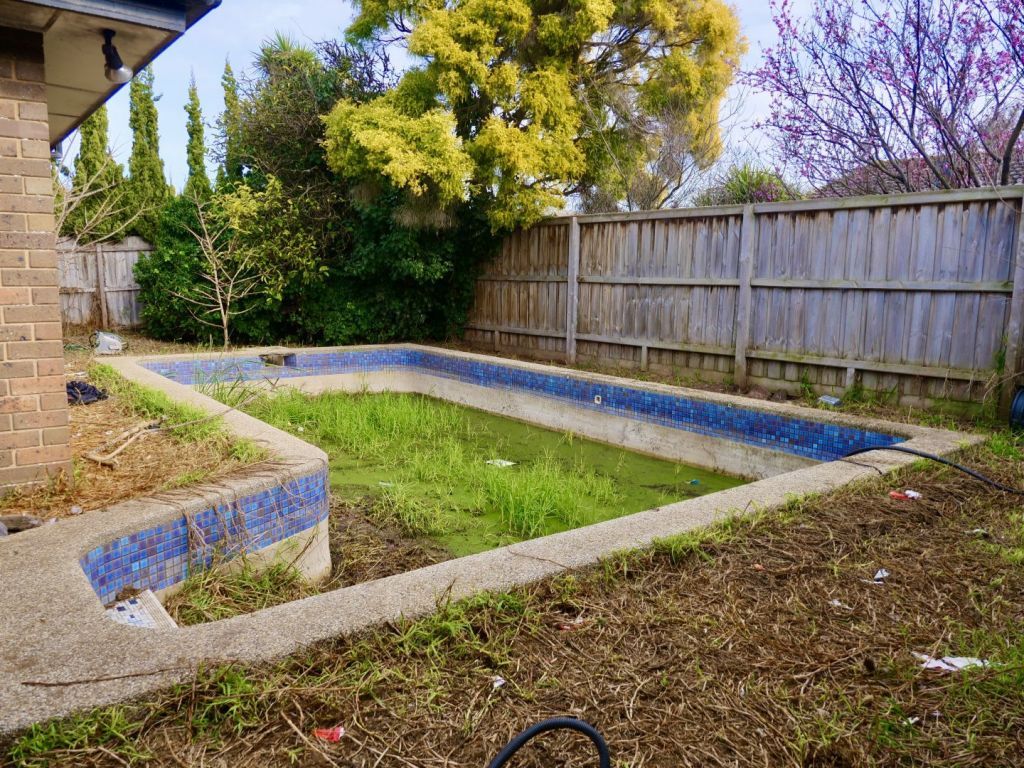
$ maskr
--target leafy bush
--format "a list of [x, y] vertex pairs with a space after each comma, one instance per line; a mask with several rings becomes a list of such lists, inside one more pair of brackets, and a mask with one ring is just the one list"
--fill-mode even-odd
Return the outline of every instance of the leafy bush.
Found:
[[798, 198], [798, 193], [794, 190], [774, 171], [749, 164], [731, 167], [718, 181], [696, 196], [694, 203], [698, 206], [728, 205], [783, 201]]
[[208, 329], [193, 316], [188, 302], [175, 295], [189, 295], [200, 278], [202, 259], [200, 248], [189, 230], [199, 228], [195, 203], [183, 197], [175, 197], [164, 206], [160, 218], [154, 251], [141, 255], [134, 269], [136, 280], [140, 286], [139, 299], [142, 306], [141, 317], [145, 333], [153, 338], [178, 341], [204, 339], [208, 334]]
[[[426, 205], [421, 210], [403, 193], [381, 180], [354, 187], [328, 169], [323, 147], [324, 126], [320, 116], [341, 97], [357, 102], [379, 95], [390, 82], [386, 60], [381, 71], [364, 51], [323, 45], [317, 53], [280, 38], [263, 46], [256, 75], [234, 97], [240, 102], [223, 139], [241, 159], [245, 175], [221, 173], [222, 183], [214, 200], [232, 223], [230, 235], [257, 265], [266, 285], [259, 298], [244, 299], [230, 327], [234, 342], [293, 342], [319, 344], [344, 344], [444, 338], [461, 330], [473, 297], [477, 266], [492, 254], [497, 241], [478, 206], [468, 202], [444, 215]], [[204, 260], [191, 232], [199, 226], [194, 204], [179, 197], [164, 208], [156, 250], [139, 261], [136, 271], [146, 333], [159, 339], [204, 341], [217, 332], [194, 318], [196, 307], [183, 298], [201, 284]]]
[[394, 214], [401, 204], [399, 195], [383, 195], [370, 206], [357, 208], [351, 225], [351, 251], [329, 264], [327, 279], [307, 291], [302, 298], [302, 310], [295, 315], [297, 335], [304, 340], [330, 344], [342, 344], [443, 338], [461, 329], [472, 301], [477, 265], [491, 255], [496, 242], [478, 214], [469, 207], [460, 212], [458, 224], [451, 229], [416, 229], [395, 225]]

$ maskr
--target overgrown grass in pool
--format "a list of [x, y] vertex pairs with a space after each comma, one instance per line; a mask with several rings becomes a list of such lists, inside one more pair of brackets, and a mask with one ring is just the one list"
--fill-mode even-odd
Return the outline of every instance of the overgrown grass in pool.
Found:
[[[326, 393], [315, 397], [289, 390], [241, 401], [251, 415], [321, 446], [330, 456], [332, 486], [343, 498], [373, 497], [372, 514], [415, 535], [430, 536], [459, 556], [517, 541], [581, 526], [741, 484], [742, 480], [632, 452], [417, 395]], [[210, 392], [228, 401], [226, 392]]]

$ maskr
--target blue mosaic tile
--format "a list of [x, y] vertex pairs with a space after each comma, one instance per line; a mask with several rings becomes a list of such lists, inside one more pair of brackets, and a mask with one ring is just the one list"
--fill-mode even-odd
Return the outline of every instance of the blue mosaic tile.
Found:
[[755, 445], [820, 461], [836, 460], [856, 448], [882, 447], [901, 442], [903, 438], [889, 434], [785, 416], [626, 386], [593, 382], [566, 374], [528, 370], [506, 365], [414, 349], [392, 348], [387, 349], [297, 353], [295, 367], [266, 366], [257, 356], [213, 360], [151, 361], [143, 364], [152, 371], [189, 385], [214, 380], [281, 378], [327, 374], [372, 372], [408, 369], [489, 388], [519, 392], [555, 399], [575, 406], [699, 434]]
[[194, 514], [190, 525], [185, 517], [122, 537], [87, 552], [79, 562], [103, 604], [111, 603], [119, 591], [126, 587], [159, 590], [182, 581], [192, 569], [207, 567], [216, 555], [231, 555], [258, 550], [312, 528], [327, 518], [329, 502], [327, 472], [318, 473], [293, 479], [277, 487]]

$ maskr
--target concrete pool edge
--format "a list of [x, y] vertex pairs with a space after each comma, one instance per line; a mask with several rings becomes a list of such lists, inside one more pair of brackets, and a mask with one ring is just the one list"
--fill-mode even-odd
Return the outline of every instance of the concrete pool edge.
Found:
[[[138, 696], [186, 677], [201, 663], [268, 659], [293, 652], [305, 644], [364, 629], [386, 621], [429, 613], [445, 593], [456, 599], [481, 591], [506, 589], [589, 564], [619, 551], [649, 545], [652, 541], [706, 525], [736, 511], [774, 508], [801, 494], [827, 492], [855, 480], [910, 463], [913, 457], [882, 451], [857, 458], [859, 464], [837, 461], [809, 466], [718, 493], [665, 506], [588, 527], [525, 542], [323, 594], [237, 618], [158, 634], [117, 625], [105, 618], [78, 561], [88, 543], [138, 528], [140, 517], [180, 514], [180, 507], [161, 500], [159, 509], [132, 502], [53, 526], [19, 535], [0, 544], [0, 626], [0, 733], [82, 709]], [[943, 455], [984, 439], [979, 436], [877, 421], [715, 394], [715, 401], [805, 418], [878, 428], [910, 438], [903, 445]], [[228, 428], [251, 438], [253, 429], [274, 443], [277, 454], [315, 462], [323, 459], [319, 450], [236, 411], [224, 415]], [[127, 358], [109, 361], [127, 377], [208, 410], [224, 407], [183, 385], [167, 380]], [[74, 684], [67, 683], [126, 674], [143, 676]], [[665, 386], [666, 390], [700, 398], [709, 395]], [[501, 362], [552, 371], [552, 367], [514, 361]], [[51, 687], [24, 685], [25, 681], [59, 683]], [[124, 506], [133, 508], [131, 520], [120, 519]], [[592, 374], [602, 380], [623, 381], [601, 374]]]

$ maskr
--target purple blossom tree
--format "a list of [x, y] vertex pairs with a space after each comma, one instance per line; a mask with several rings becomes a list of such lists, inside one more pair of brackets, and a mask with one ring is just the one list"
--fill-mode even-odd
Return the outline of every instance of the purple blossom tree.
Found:
[[773, 133], [783, 159], [823, 193], [837, 195], [1010, 184], [1015, 166], [1024, 167], [1024, 0], [819, 0], [810, 19], [795, 19], [788, 0], [772, 0], [772, 11], [779, 35], [779, 44], [765, 51], [760, 67], [744, 75], [748, 83], [772, 96], [770, 116], [761, 124]]

